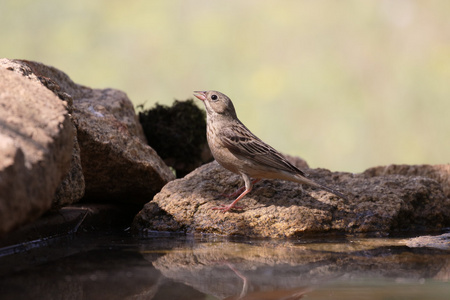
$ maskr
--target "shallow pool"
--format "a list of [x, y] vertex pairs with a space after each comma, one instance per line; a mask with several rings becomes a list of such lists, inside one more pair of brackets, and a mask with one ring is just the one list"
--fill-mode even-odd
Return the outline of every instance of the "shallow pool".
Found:
[[250, 240], [242, 238], [226, 238], [214, 236], [192, 236], [160, 234], [156, 233], [137, 237], [126, 232], [80, 233], [38, 241], [0, 250], [0, 299], [261, 299], [443, 299], [450, 300], [450, 250], [426, 248], [412, 248], [405, 246], [401, 239], [340, 237], [326, 237], [293, 241], [279, 240]]

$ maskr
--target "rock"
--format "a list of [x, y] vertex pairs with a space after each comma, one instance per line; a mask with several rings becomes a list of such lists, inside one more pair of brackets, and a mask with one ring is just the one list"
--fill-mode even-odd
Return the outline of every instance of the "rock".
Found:
[[220, 195], [232, 192], [243, 184], [239, 176], [224, 169], [214, 161], [199, 168], [184, 178], [169, 183], [143, 209], [135, 218], [133, 225], [136, 230], [153, 231], [179, 231], [193, 233], [210, 233], [222, 235], [240, 235], [251, 237], [291, 238], [322, 233], [367, 233], [385, 235], [395, 231], [405, 231], [431, 229], [436, 230], [450, 225], [450, 200], [443, 192], [442, 186], [435, 180], [419, 176], [389, 175], [370, 177], [368, 173], [357, 174], [343, 173], [335, 173], [322, 169], [307, 169], [310, 178], [347, 194], [349, 198], [348, 202], [324, 191], [318, 190], [305, 186], [303, 194], [299, 184], [277, 180], [263, 180], [254, 186], [254, 190], [239, 203], [246, 206], [243, 210], [237, 210], [226, 213], [211, 210], [212, 207], [233, 201]]
[[145, 203], [156, 193], [161, 189], [163, 185], [174, 178], [173, 174], [153, 149], [147, 145], [142, 128], [135, 113], [133, 105], [125, 93], [114, 89], [93, 89], [76, 84], [65, 74], [59, 70], [36, 63], [25, 62], [33, 67], [31, 68], [58, 86], [57, 91], [70, 95], [73, 100], [73, 120], [77, 130], [77, 135], [81, 156], [81, 168], [83, 172], [85, 183], [85, 199], [96, 201]]
[[[46, 87], [62, 100], [67, 103], [67, 108], [71, 113], [73, 109], [73, 98], [66, 92], [77, 95], [77, 85], [71, 81], [67, 75], [57, 69], [40, 63], [22, 60], [18, 60], [0, 59], [0, 68], [4, 68], [21, 75], [30, 80]], [[70, 169], [65, 176], [57, 190], [53, 201], [52, 206], [56, 208], [65, 205], [78, 202], [83, 197], [85, 189], [85, 183], [81, 165], [80, 151], [77, 138], [75, 126], [72, 123], [73, 137], [73, 149]], [[68, 116], [72, 119], [71, 115]]]
[[72, 156], [69, 171], [63, 179], [55, 194], [53, 202], [53, 207], [56, 208], [78, 202], [79, 200], [83, 198], [85, 191], [85, 183], [84, 176], [82, 172], [80, 152], [80, 148], [78, 142], [75, 126], [72, 124], [74, 135]]
[[71, 104], [69, 108], [72, 113], [72, 120], [76, 127], [77, 135], [75, 142], [80, 145], [74, 147], [71, 170], [66, 176], [55, 198], [55, 207], [78, 201], [84, 194], [84, 199], [96, 201], [146, 203], [156, 193], [161, 189], [163, 185], [174, 178], [173, 174], [153, 149], [147, 145], [141, 125], [138, 121], [132, 104], [124, 92], [112, 89], [92, 89], [75, 83], [64, 73], [55, 68], [31, 61], [4, 59], [0, 61], [0, 66], [13, 70], [32, 80], [39, 81], [62, 99], [66, 99]]
[[69, 169], [73, 143], [73, 129], [65, 103], [46, 88], [19, 75], [6, 68], [0, 67], [0, 209], [0, 234], [10, 231], [22, 224], [34, 220], [50, 208], [54, 194], [63, 177]]
[[450, 198], [450, 164], [443, 164], [441, 165], [397, 165], [381, 166], [368, 169], [363, 174], [369, 177], [388, 175], [394, 174], [398, 175], [411, 176], [420, 176], [430, 178], [435, 180], [440, 183], [447, 198]]
[[74, 98], [74, 121], [77, 128], [79, 142], [81, 150], [81, 161], [86, 183], [86, 191], [85, 198], [96, 201], [131, 202], [142, 204], [147, 202], [169, 181], [173, 180], [175, 176], [154, 150], [146, 143], [141, 126], [137, 120], [133, 106], [125, 93], [112, 89], [89, 89], [85, 88], [85, 92], [81, 98]]
[[0, 68], [4, 68], [19, 74], [32, 81], [40, 83], [51, 91], [61, 99], [67, 102], [67, 108], [71, 113], [73, 101], [71, 95], [74, 95], [77, 89], [77, 85], [71, 81], [67, 75], [54, 67], [48, 66], [41, 63], [31, 61], [1, 58], [0, 61]]
[[424, 247], [442, 249], [446, 250], [450, 250], [450, 233], [440, 235], [436, 236], [421, 236], [414, 238], [408, 239], [403, 241], [407, 246], [412, 247]]

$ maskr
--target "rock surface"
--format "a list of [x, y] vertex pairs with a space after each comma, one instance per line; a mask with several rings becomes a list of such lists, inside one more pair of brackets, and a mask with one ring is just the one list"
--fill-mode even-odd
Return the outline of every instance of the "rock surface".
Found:
[[[73, 83], [67, 75], [55, 68], [31, 61], [18, 60], [0, 59], [0, 67], [14, 72], [41, 86], [42, 85], [54, 93], [59, 99], [64, 100], [67, 104], [67, 108], [70, 114], [73, 109], [73, 98], [66, 92], [75, 93], [77, 85]], [[52, 203], [53, 207], [58, 207], [77, 202], [83, 197], [85, 189], [85, 183], [81, 165], [80, 151], [77, 138], [75, 126], [72, 123], [73, 137], [73, 148], [70, 168], [61, 183], [56, 192]], [[72, 119], [72, 115], [68, 116]]]
[[124, 202], [145, 203], [163, 187], [168, 181], [173, 180], [175, 176], [154, 150], [146, 144], [141, 127], [137, 119], [131, 102], [124, 92], [112, 89], [95, 90], [86, 88], [85, 94], [78, 99], [74, 98], [74, 111], [73, 115], [78, 134], [78, 138], [81, 150], [81, 161], [86, 183], [86, 198], [94, 200], [105, 200], [109, 202]]
[[440, 183], [445, 194], [447, 198], [450, 198], [450, 164], [434, 165], [397, 165], [393, 164], [393, 165], [375, 167], [367, 170], [362, 174], [370, 177], [377, 176], [392, 175], [417, 176], [426, 177], [435, 180]]
[[60, 206], [78, 201], [84, 194], [84, 199], [96, 201], [135, 203], [144, 204], [169, 181], [174, 179], [174, 175], [152, 148], [146, 144], [142, 128], [135, 113], [133, 105], [124, 92], [113, 89], [93, 89], [74, 83], [66, 74], [55, 68], [40, 63], [28, 61], [1, 59], [0, 67], [7, 68], [16, 72], [33, 81], [38, 81], [57, 95], [61, 99], [65, 99], [69, 104], [69, 110], [77, 132], [74, 143], [71, 171], [67, 174], [55, 197], [54, 206]]
[[56, 192], [53, 201], [53, 207], [56, 208], [70, 204], [76, 203], [83, 198], [85, 191], [85, 183], [84, 176], [82, 170], [81, 164], [80, 149], [78, 142], [75, 126], [72, 124], [74, 134], [72, 155], [70, 168], [66, 175], [63, 179]]
[[307, 169], [310, 178], [348, 194], [348, 202], [326, 192], [305, 187], [303, 194], [299, 184], [274, 180], [263, 180], [254, 186], [254, 190], [243, 199], [241, 205], [247, 206], [242, 210], [237, 210], [226, 213], [211, 210], [212, 207], [232, 202], [220, 194], [230, 193], [242, 185], [240, 177], [220, 167], [215, 161], [199, 168], [184, 178], [169, 183], [143, 209], [136, 217], [133, 225], [135, 229], [147, 231], [180, 231], [194, 233], [212, 233], [222, 235], [241, 235], [252, 237], [290, 238], [321, 233], [374, 233], [385, 235], [393, 231], [436, 230], [450, 225], [450, 199], [444, 194], [442, 184], [433, 179], [421, 176], [391, 175], [376, 176], [367, 171], [361, 174], [335, 173], [322, 169]]
[[441, 249], [446, 250], [450, 250], [450, 233], [446, 233], [436, 236], [421, 236], [414, 238], [404, 240], [405, 245], [409, 247], [424, 247]]
[[65, 103], [42, 85], [31, 81], [7, 69], [0, 67], [0, 211], [0, 235], [24, 223], [35, 219], [50, 208], [56, 190], [69, 168], [73, 144], [73, 129]]

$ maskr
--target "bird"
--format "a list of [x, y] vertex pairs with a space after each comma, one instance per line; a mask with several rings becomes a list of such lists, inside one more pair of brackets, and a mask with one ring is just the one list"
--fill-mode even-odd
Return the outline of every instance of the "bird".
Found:
[[230, 98], [224, 94], [213, 90], [208, 91], [194, 91], [194, 96], [203, 102], [206, 110], [207, 120], [207, 141], [212, 154], [216, 161], [223, 167], [228, 170], [241, 176], [244, 182], [245, 186], [239, 189], [229, 197], [239, 196], [233, 202], [228, 205], [223, 204], [218, 207], [214, 207], [211, 209], [225, 212], [239, 208], [236, 204], [246, 195], [252, 191], [253, 185], [262, 179], [280, 179], [308, 185], [322, 189], [346, 200], [348, 198], [343, 194], [308, 178], [305, 172], [295, 166], [287, 160], [285, 156], [271, 146], [264, 142], [250, 131], [238, 118], [233, 104]]

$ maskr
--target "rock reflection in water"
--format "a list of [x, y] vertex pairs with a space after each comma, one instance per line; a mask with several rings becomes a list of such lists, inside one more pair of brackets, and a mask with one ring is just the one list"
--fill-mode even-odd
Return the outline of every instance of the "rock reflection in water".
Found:
[[[213, 237], [194, 238], [183, 236], [153, 236], [142, 238], [120, 235], [86, 235], [80, 234], [72, 238], [14, 254], [4, 252], [0, 258], [0, 299], [150, 299], [154, 300], [273, 299], [391, 299], [450, 299], [450, 253], [443, 243], [429, 243], [430, 237], [411, 240], [377, 239], [357, 239], [309, 241], [258, 241], [221, 239]], [[427, 245], [427, 247], [415, 247], [411, 245]], [[446, 235], [439, 239], [446, 242]]]
[[[384, 281], [388, 280], [397, 282], [422, 283], [426, 279], [449, 280], [448, 272], [450, 263], [448, 252], [437, 249], [410, 248], [402, 246], [383, 245], [383, 240], [376, 240], [375, 244], [367, 240], [365, 242], [324, 244], [300, 244], [273, 242], [241, 243], [226, 242], [197, 244], [190, 249], [183, 248], [175, 249], [153, 261], [153, 266], [166, 277], [178, 282], [182, 282], [205, 294], [212, 295], [220, 299], [298, 299], [319, 287], [340, 282]], [[141, 252], [146, 256], [145, 249]]]

